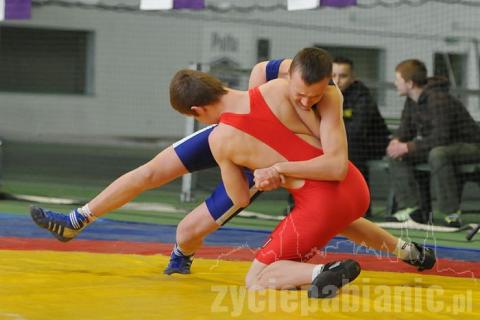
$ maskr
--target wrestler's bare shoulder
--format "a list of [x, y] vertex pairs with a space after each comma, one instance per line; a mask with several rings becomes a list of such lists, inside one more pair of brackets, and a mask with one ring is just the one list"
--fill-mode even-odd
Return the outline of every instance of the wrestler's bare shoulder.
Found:
[[210, 135], [209, 136], [209, 141], [212, 142], [216, 142], [227, 141], [233, 137], [234, 137], [237, 130], [237, 129], [229, 125], [223, 123], [219, 123], [212, 131]]
[[277, 78], [277, 79], [270, 80], [270, 81], [266, 83], [261, 87], [274, 88], [284, 88], [288, 87], [288, 79], [281, 78]]
[[330, 108], [339, 108], [341, 109], [343, 105], [343, 96], [341, 92], [337, 86], [333, 85], [329, 85], [326, 89], [324, 94], [322, 98], [318, 104], [319, 108], [318, 109], [320, 110]]
[[260, 92], [261, 92], [263, 96], [269, 95], [273, 95], [271, 94], [278, 96], [282, 92], [284, 96], [288, 94], [288, 89], [289, 83], [287, 79], [278, 78], [273, 80], [272, 80], [260, 86]]
[[292, 61], [292, 59], [284, 59], [281, 64], [279, 69], [278, 78], [288, 79], [289, 77], [290, 66]]

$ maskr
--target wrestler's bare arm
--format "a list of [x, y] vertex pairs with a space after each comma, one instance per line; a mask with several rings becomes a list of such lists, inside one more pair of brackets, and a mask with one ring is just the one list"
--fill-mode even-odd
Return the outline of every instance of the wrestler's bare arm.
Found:
[[261, 62], [259, 63], [258, 63], [253, 67], [251, 72], [250, 75], [248, 87], [253, 88], [263, 84], [267, 82], [266, 77], [266, 73], [265, 71], [267, 62]]
[[[317, 109], [321, 120], [320, 127], [320, 138], [324, 155], [305, 161], [283, 162], [273, 165], [278, 172], [287, 176], [308, 179], [337, 181], [345, 178], [347, 172], [348, 158], [347, 140], [345, 128], [342, 117], [342, 107], [343, 99], [341, 95], [329, 95], [328, 104], [324, 102]], [[329, 87], [329, 90], [339, 90], [335, 87]]]
[[340, 111], [341, 119], [343, 119], [342, 111], [343, 107], [343, 102], [344, 100], [343, 95], [339, 88], [335, 85], [329, 85], [326, 90], [322, 98], [318, 104], [317, 105], [317, 110], [328, 109], [330, 105], [331, 106], [339, 107]]
[[[260, 62], [255, 65], [252, 69], [249, 79], [249, 83], [248, 87], [253, 88], [263, 84], [267, 82], [266, 75], [266, 66], [269, 61], [263, 61], [265, 62]], [[292, 59], [286, 59], [282, 61], [279, 69], [278, 78], [283, 79], [288, 79], [290, 66]]]
[[222, 179], [227, 193], [234, 205], [242, 208], [248, 206], [250, 202], [250, 195], [248, 182], [243, 172], [242, 168], [238, 166], [230, 160], [231, 158], [230, 153], [235, 151], [231, 149], [232, 144], [225, 142], [230, 140], [228, 134], [223, 126], [221, 124], [213, 130], [209, 137], [209, 142], [212, 153], [220, 169]]

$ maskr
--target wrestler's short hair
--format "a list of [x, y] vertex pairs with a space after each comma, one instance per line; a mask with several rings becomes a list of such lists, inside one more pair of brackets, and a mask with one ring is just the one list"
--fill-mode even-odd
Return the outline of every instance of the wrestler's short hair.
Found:
[[206, 73], [194, 70], [186, 69], [182, 69], [175, 74], [170, 83], [170, 103], [174, 109], [183, 114], [191, 115], [195, 113], [191, 109], [192, 106], [204, 106], [218, 101], [227, 91], [220, 80]]
[[401, 62], [396, 66], [395, 71], [398, 72], [405, 81], [412, 81], [416, 85], [421, 87], [427, 84], [427, 70], [425, 65], [422, 61], [415, 59], [409, 59]]
[[289, 71], [290, 75], [295, 71], [300, 71], [302, 79], [307, 85], [311, 85], [327, 78], [331, 78], [332, 74], [332, 64], [333, 60], [330, 54], [326, 50], [318, 48], [304, 48], [296, 54], [291, 63]]

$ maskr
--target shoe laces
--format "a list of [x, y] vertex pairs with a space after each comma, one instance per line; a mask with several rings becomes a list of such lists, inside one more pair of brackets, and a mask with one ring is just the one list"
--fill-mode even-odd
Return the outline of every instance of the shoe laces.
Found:
[[48, 210], [42, 209], [43, 212], [46, 217], [46, 218], [54, 220], [61, 220], [66, 222], [70, 222], [67, 215]]
[[189, 266], [192, 264], [192, 260], [191, 256], [182, 256], [175, 254], [173, 254], [173, 258], [170, 260], [170, 264], [172, 265], [179, 266], [184, 265]]

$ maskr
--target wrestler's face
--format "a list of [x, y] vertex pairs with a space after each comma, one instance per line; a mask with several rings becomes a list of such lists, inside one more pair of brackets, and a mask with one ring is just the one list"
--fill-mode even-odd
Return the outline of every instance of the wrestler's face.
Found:
[[294, 70], [291, 75], [289, 82], [289, 92], [290, 98], [294, 105], [299, 108], [303, 110], [309, 110], [321, 100], [328, 85], [330, 78], [324, 79], [316, 83], [309, 85], [305, 83], [302, 79], [300, 71]]
[[395, 78], [394, 83], [396, 87], [397, 91], [397, 93], [401, 96], [407, 96], [410, 88], [411, 86], [411, 81], [405, 81], [399, 72], [396, 72], [395, 74]]
[[332, 68], [332, 77], [334, 81], [342, 92], [344, 92], [354, 81], [353, 70], [351, 70], [351, 68], [349, 64], [343, 63], [333, 63]]

